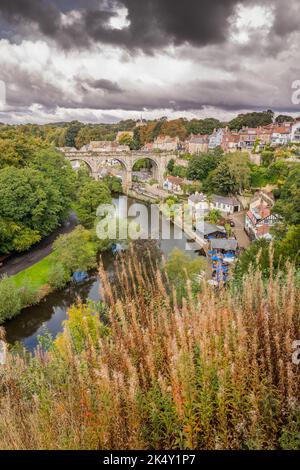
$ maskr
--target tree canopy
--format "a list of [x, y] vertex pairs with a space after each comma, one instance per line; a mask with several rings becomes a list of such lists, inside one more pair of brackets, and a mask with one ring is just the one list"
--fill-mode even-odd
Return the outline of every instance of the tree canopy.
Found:
[[253, 112], [244, 114], [240, 114], [229, 122], [228, 125], [231, 130], [239, 130], [245, 127], [254, 127], [264, 126], [273, 123], [274, 112], [270, 110], [261, 112]]

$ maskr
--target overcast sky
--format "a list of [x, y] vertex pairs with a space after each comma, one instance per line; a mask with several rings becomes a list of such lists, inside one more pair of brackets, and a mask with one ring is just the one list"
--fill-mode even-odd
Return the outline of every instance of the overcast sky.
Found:
[[6, 106], [0, 108], [0, 122], [34, 122], [41, 123], [76, 119], [87, 122], [114, 122], [124, 118], [155, 117], [166, 115], [170, 117], [215, 117], [227, 120], [241, 111], [269, 109], [300, 115], [300, 105], [293, 105], [291, 101], [293, 80], [300, 80], [300, 0], [222, 0], [0, 0], [0, 78], [6, 85]]

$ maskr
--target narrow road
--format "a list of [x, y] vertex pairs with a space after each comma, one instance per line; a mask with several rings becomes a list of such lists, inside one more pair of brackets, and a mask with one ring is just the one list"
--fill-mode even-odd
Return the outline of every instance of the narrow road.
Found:
[[236, 237], [239, 247], [242, 248], [246, 249], [250, 246], [251, 242], [249, 238], [244, 229], [245, 223], [245, 211], [233, 214], [230, 218], [234, 221], [235, 225], [236, 226], [232, 229]]
[[76, 213], [72, 212], [69, 219], [60, 227], [53, 232], [52, 234], [45, 238], [39, 243], [26, 253], [16, 254], [7, 259], [0, 268], [0, 276], [5, 275], [11, 276], [16, 274], [30, 267], [40, 261], [47, 256], [52, 252], [52, 246], [57, 237], [62, 234], [70, 233], [74, 229], [77, 224], [77, 218]]

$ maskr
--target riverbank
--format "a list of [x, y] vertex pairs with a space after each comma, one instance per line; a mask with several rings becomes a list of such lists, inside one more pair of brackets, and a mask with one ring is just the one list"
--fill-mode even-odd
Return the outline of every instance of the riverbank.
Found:
[[54, 241], [61, 235], [66, 234], [72, 232], [78, 223], [77, 215], [72, 211], [68, 220], [60, 227], [53, 232], [49, 236], [45, 238], [39, 243], [33, 247], [30, 251], [25, 253], [15, 254], [8, 258], [3, 264], [0, 268], [0, 277], [3, 275], [12, 276], [17, 274], [33, 266], [42, 260], [46, 257], [51, 254]]
[[71, 233], [61, 235], [55, 242], [53, 246], [53, 252], [37, 263], [13, 276], [3, 278], [0, 282], [0, 296], [1, 300], [0, 309], [0, 325], [19, 315], [25, 308], [39, 304], [49, 293], [65, 288], [70, 283], [75, 272], [88, 272], [93, 269], [96, 269], [98, 262], [98, 255], [111, 247], [111, 243], [98, 240], [94, 231], [85, 229], [81, 226], [77, 226]]
[[[6, 336], [9, 344], [14, 344], [20, 341], [29, 351], [33, 352], [39, 342], [39, 337], [44, 335], [46, 331], [54, 337], [62, 330], [62, 325], [64, 321], [68, 316], [68, 310], [80, 298], [83, 303], [98, 302], [101, 300], [100, 288], [101, 282], [96, 270], [89, 272], [89, 278], [80, 284], [70, 283], [64, 288], [59, 290], [54, 290], [46, 295], [39, 303], [28, 308], [22, 310], [21, 314], [10, 320], [5, 323]], [[160, 250], [166, 260], [175, 248], [186, 252], [188, 243], [187, 238], [180, 228], [171, 223], [171, 236], [166, 238], [162, 235], [168, 232], [169, 221], [168, 222], [163, 215], [159, 230], [157, 242]], [[101, 256], [105, 269], [112, 283], [115, 275], [115, 259], [111, 250], [103, 252]], [[136, 198], [134, 199], [129, 198], [128, 203], [128, 207], [138, 202], [144, 205], [147, 209], [149, 218], [151, 217], [151, 209], [150, 205]], [[193, 259], [197, 259], [199, 255], [192, 250], [188, 253]], [[114, 203], [118, 204], [117, 199]]]

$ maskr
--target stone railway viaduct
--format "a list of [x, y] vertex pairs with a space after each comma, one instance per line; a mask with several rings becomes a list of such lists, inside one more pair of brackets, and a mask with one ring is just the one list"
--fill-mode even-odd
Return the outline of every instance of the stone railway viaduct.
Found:
[[101, 176], [103, 168], [108, 160], [117, 160], [121, 164], [123, 171], [123, 189], [125, 193], [132, 187], [132, 174], [135, 163], [143, 159], [149, 159], [153, 165], [153, 176], [158, 182], [160, 187], [163, 187], [164, 175], [168, 164], [171, 159], [176, 159], [176, 155], [173, 153], [159, 153], [138, 151], [122, 152], [98, 152], [75, 151], [64, 151], [65, 158], [72, 162], [76, 161], [85, 163], [89, 168], [92, 175], [95, 179], [99, 179]]

